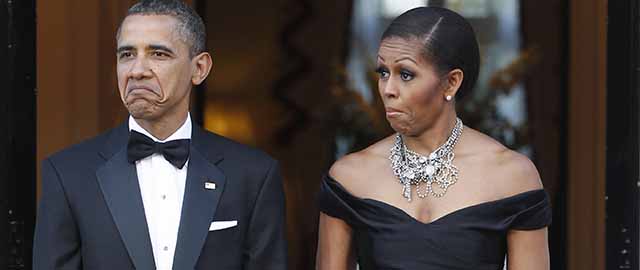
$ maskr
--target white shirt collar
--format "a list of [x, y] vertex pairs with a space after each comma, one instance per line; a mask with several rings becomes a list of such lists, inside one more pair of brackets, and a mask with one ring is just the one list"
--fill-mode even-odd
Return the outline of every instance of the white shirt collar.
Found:
[[128, 124], [129, 126], [129, 131], [133, 130], [141, 133], [147, 136], [157, 142], [165, 142], [173, 140], [184, 139], [191, 139], [192, 131], [192, 125], [190, 117], [190, 113], [188, 113], [187, 117], [183, 125], [179, 128], [171, 135], [164, 140], [157, 139], [156, 137], [152, 135], [146, 130], [139, 125], [131, 115], [129, 118]]

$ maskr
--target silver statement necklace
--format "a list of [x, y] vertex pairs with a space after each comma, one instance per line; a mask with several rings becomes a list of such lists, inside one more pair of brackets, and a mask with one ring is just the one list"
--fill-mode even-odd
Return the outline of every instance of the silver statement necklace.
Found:
[[[455, 156], [453, 150], [463, 130], [463, 122], [458, 118], [456, 118], [456, 123], [447, 141], [433, 152], [427, 156], [421, 155], [407, 148], [403, 141], [402, 136], [398, 133], [394, 144], [390, 151], [390, 159], [393, 172], [403, 186], [403, 195], [410, 203], [412, 194], [411, 186], [416, 185], [416, 193], [421, 199], [431, 195], [437, 198], [442, 197], [447, 191], [449, 187], [457, 182], [458, 178], [458, 168], [451, 163]], [[424, 192], [420, 189], [420, 185], [425, 184]]]

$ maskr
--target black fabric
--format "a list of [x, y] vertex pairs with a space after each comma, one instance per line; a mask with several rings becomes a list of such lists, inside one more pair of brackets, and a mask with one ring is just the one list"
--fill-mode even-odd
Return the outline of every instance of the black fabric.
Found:
[[357, 258], [361, 270], [386, 269], [417, 269], [442, 270], [446, 269], [503, 270], [507, 247], [506, 235], [509, 230], [533, 230], [548, 226], [551, 222], [551, 208], [548, 196], [543, 189], [529, 191], [499, 200], [479, 204], [457, 210], [430, 223], [422, 223], [398, 208], [378, 200], [355, 197], [347, 191], [336, 181], [329, 176], [325, 176], [322, 182], [319, 198], [319, 207], [323, 213], [343, 220], [352, 227]]
[[127, 147], [128, 162], [132, 163], [156, 153], [163, 155], [165, 159], [177, 168], [182, 169], [188, 159], [190, 150], [190, 139], [184, 139], [174, 140], [162, 143], [161, 142], [157, 142], [145, 135], [139, 132], [132, 130], [130, 132], [129, 141]]
[[[156, 269], [135, 166], [127, 160], [127, 147], [129, 132], [126, 121], [117, 128], [92, 139], [70, 147], [45, 159], [42, 164], [42, 187], [35, 233], [33, 262], [35, 270], [70, 269], [113, 270]], [[285, 202], [278, 162], [263, 152], [206, 131], [194, 124], [193, 127], [183, 205], [172, 270], [193, 269], [287, 270], [287, 262]], [[209, 232], [211, 222], [237, 220], [237, 226]], [[204, 186], [213, 181], [217, 187], [212, 190]]]

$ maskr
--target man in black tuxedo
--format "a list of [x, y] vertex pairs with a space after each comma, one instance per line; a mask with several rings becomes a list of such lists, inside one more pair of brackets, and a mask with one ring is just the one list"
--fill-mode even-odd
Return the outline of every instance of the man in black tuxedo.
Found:
[[59, 152], [44, 160], [42, 166], [42, 189], [34, 242], [34, 269], [177, 269], [286, 269], [285, 206], [282, 182], [277, 162], [262, 152], [210, 133], [191, 123], [188, 109], [191, 89], [205, 80], [212, 66], [211, 56], [205, 50], [205, 29], [201, 18], [186, 4], [175, 0], [143, 0], [130, 8], [118, 31], [117, 40], [117, 73], [120, 96], [131, 117], [120, 126], [94, 138]]

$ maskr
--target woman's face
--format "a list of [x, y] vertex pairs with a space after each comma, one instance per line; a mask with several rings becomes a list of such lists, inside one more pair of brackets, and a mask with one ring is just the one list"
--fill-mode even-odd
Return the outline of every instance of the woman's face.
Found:
[[442, 114], [448, 105], [445, 96], [445, 87], [442, 78], [431, 63], [427, 62], [423, 53], [423, 43], [417, 39], [408, 39], [391, 37], [383, 40], [380, 45], [377, 61], [377, 71], [379, 75], [378, 85], [380, 94], [386, 110], [386, 117], [391, 126], [396, 132], [409, 136], [416, 136], [429, 129]]

